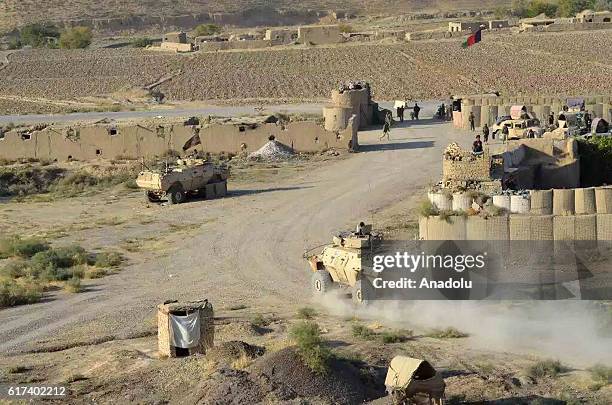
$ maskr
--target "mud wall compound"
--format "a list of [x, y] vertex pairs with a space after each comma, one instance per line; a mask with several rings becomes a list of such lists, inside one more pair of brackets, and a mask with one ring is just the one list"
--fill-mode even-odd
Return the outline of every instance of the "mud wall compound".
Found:
[[182, 149], [186, 142], [198, 134], [202, 143], [195, 148], [211, 153], [235, 153], [255, 151], [265, 144], [272, 135], [279, 141], [293, 148], [298, 152], [319, 152], [330, 148], [347, 149], [358, 147], [357, 128], [350, 119], [343, 131], [327, 131], [315, 122], [305, 121], [286, 124], [213, 124], [201, 126], [191, 126], [180, 123], [149, 125], [133, 124], [99, 125], [76, 127], [47, 127], [39, 131], [18, 129], [4, 133], [0, 138], [0, 158], [10, 160], [26, 158], [45, 159], [63, 161], [72, 159], [81, 160], [88, 160], [100, 158], [113, 159], [121, 157], [135, 158], [160, 156], [169, 152], [183, 153]]

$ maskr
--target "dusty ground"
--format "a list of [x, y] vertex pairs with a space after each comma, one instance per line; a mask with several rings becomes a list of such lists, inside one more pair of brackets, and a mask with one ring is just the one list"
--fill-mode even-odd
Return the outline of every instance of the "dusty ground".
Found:
[[92, 109], [91, 103], [98, 102], [101, 109], [137, 109], [146, 107], [146, 100], [136, 91], [166, 75], [181, 72], [177, 77], [159, 87], [170, 101], [216, 100], [221, 101], [250, 99], [273, 103], [328, 99], [330, 90], [342, 82], [358, 78], [370, 82], [377, 100], [446, 98], [452, 94], [470, 94], [498, 91], [505, 95], [552, 95], [605, 94], [612, 92], [609, 79], [612, 75], [610, 43], [612, 30], [541, 34], [485, 34], [482, 43], [468, 49], [461, 49], [461, 39], [404, 43], [353, 43], [309, 48], [301, 47], [277, 47], [266, 50], [238, 51], [180, 55], [133, 49], [67, 50], [30, 50], [11, 54], [0, 81], [0, 114], [47, 113]]
[[[218, 321], [218, 341], [243, 340], [275, 351], [287, 345], [287, 328], [295, 321], [297, 308], [312, 304], [321, 312], [317, 319], [336, 352], [362, 361], [370, 367], [386, 367], [391, 356], [401, 353], [426, 358], [443, 371], [448, 385], [447, 396], [470, 403], [516, 397], [528, 403], [539, 398], [584, 399], [583, 403], [605, 403], [610, 397], [610, 387], [591, 391], [592, 382], [584, 368], [590, 364], [580, 364], [560, 377], [531, 381], [520, 376], [522, 370], [537, 359], [527, 351], [471, 344], [479, 338], [487, 340], [487, 334], [466, 339], [441, 340], [423, 336], [431, 324], [421, 321], [434, 315], [422, 310], [401, 320], [353, 310], [345, 301], [311, 302], [308, 269], [301, 256], [306, 249], [329, 241], [331, 232], [352, 227], [358, 220], [367, 220], [399, 238], [414, 234], [413, 210], [426, 185], [440, 179], [442, 150], [450, 141], [471, 142], [471, 136], [436, 121], [423, 120], [417, 125], [392, 129], [392, 142], [378, 142], [379, 131], [360, 132], [361, 153], [338, 157], [323, 157], [307, 162], [257, 170], [237, 170], [227, 198], [208, 201], [194, 201], [178, 206], [147, 205], [140, 194], [119, 190], [101, 195], [50, 202], [0, 203], [0, 223], [4, 232], [45, 235], [61, 243], [78, 242], [88, 249], [116, 247], [126, 254], [130, 262], [117, 274], [87, 282], [84, 293], [53, 292], [41, 303], [0, 310], [0, 381], [16, 383], [35, 382], [68, 383], [78, 395], [78, 401], [191, 402], [184, 392], [196, 390], [201, 378], [215, 377], [218, 366], [210, 357], [163, 360], [156, 358], [155, 306], [166, 299], [188, 300], [208, 297], [214, 304]], [[415, 328], [415, 337], [405, 342], [381, 345], [379, 341], [361, 341], [351, 335], [351, 319], [356, 317], [370, 324], [377, 318], [387, 328]], [[253, 329], [249, 320], [258, 313], [275, 319], [265, 330]]]

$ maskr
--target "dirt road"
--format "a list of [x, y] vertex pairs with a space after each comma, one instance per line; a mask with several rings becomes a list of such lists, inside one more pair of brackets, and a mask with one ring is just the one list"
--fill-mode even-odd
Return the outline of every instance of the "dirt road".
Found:
[[[310, 300], [309, 271], [301, 256], [306, 249], [329, 241], [332, 232], [352, 226], [361, 219], [376, 223], [377, 210], [422, 191], [425, 185], [440, 178], [442, 149], [451, 141], [459, 140], [466, 145], [472, 137], [454, 130], [450, 125], [423, 119], [419, 124], [392, 129], [392, 141], [378, 141], [379, 131], [360, 132], [361, 152], [349, 157], [265, 186], [234, 187], [233, 195], [225, 199], [193, 202], [178, 206], [154, 206], [143, 212], [151, 217], [179, 223], [197, 224], [197, 230], [178, 238], [175, 251], [152, 251], [144, 261], [129, 266], [118, 274], [90, 282], [85, 292], [73, 295], [54, 293], [44, 302], [0, 311], [0, 351], [25, 350], [40, 343], [70, 338], [85, 341], [106, 336], [127, 337], [151, 328], [154, 324], [155, 306], [167, 299], [188, 299], [209, 298], [220, 308], [243, 303], [269, 311], [284, 313]], [[96, 246], [112, 245], [127, 237], [153, 237], [162, 230], [153, 226], [134, 224], [81, 235]], [[117, 210], [142, 210], [144, 203], [135, 196], [117, 203]], [[75, 206], [75, 210], [98, 209]], [[49, 218], [60, 214], [49, 211]], [[64, 205], [65, 215], [72, 210]], [[70, 201], [57, 203], [76, 204]]]

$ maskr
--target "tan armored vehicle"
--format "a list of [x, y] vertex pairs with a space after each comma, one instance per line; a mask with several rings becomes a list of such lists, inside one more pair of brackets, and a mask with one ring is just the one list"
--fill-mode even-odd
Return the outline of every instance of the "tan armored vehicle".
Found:
[[427, 361], [404, 356], [397, 356], [392, 359], [386, 375], [385, 384], [394, 404], [418, 404], [422, 403], [438, 405], [443, 405], [445, 396], [445, 383], [442, 377]]
[[533, 137], [541, 137], [543, 133], [543, 130], [540, 126], [540, 121], [535, 118], [529, 118], [525, 119], [508, 119], [495, 124], [491, 127], [491, 131], [495, 136], [497, 138], [501, 139], [503, 126], [506, 126], [508, 130], [508, 134], [507, 139], [522, 139], [529, 138], [529, 132], [532, 131]]
[[178, 204], [183, 202], [191, 195], [196, 195], [206, 198], [212, 198], [225, 196], [227, 192], [227, 180], [229, 173], [227, 167], [219, 166], [201, 159], [190, 159], [178, 159], [175, 165], [169, 166], [164, 170], [145, 170], [139, 173], [136, 182], [139, 187], [145, 190], [145, 196], [149, 202], [158, 202], [165, 197], [172, 204]]
[[380, 234], [372, 233], [372, 226], [361, 223], [355, 232], [345, 232], [333, 237], [333, 244], [326, 245], [320, 253], [312, 255], [304, 254], [313, 272], [311, 282], [314, 295], [322, 295], [336, 286], [351, 288], [353, 300], [358, 303], [365, 303], [367, 295], [366, 290], [371, 287], [369, 282], [365, 277], [362, 266], [362, 257], [370, 253], [373, 249], [382, 239]]

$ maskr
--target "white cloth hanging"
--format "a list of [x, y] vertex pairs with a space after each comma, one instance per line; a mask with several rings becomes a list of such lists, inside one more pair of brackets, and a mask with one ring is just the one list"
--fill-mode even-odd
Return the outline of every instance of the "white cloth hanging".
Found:
[[195, 347], [199, 344], [200, 338], [200, 321], [199, 310], [185, 316], [169, 315], [170, 332], [170, 344], [175, 347], [188, 349], [189, 348]]

